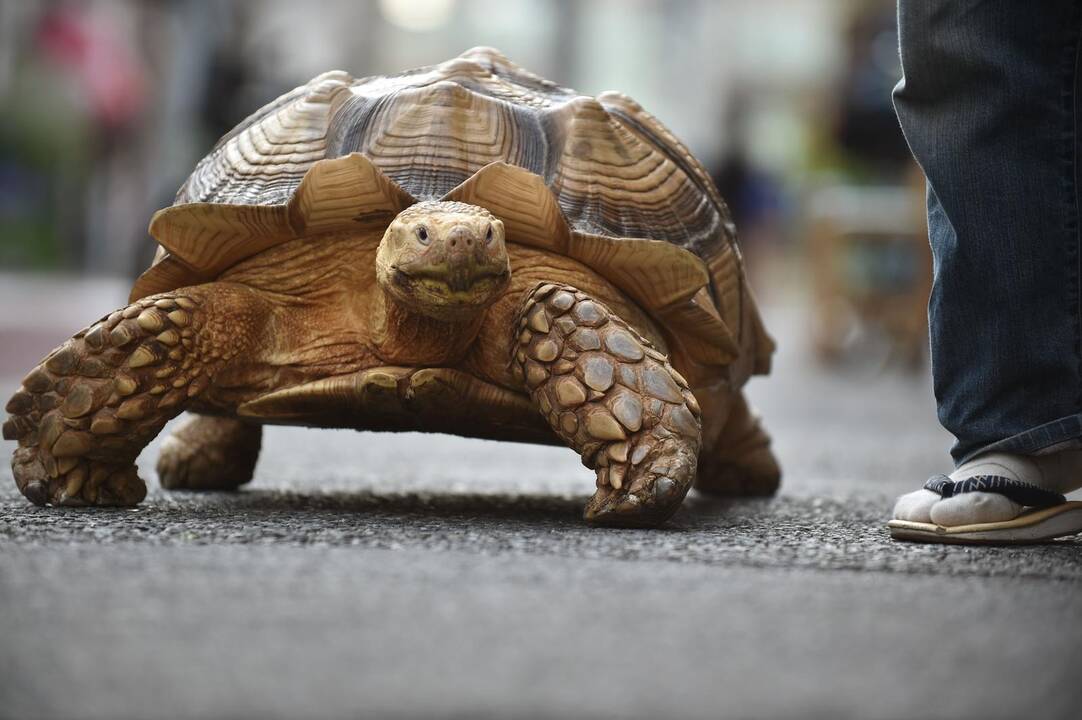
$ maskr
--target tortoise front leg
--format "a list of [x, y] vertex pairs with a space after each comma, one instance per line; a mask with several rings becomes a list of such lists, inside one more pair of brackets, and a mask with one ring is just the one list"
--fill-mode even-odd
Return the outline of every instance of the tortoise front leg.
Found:
[[5, 408], [11, 416], [3, 425], [3, 438], [19, 441], [12, 462], [15, 481], [25, 496], [37, 505], [137, 505], [147, 491], [133, 463], [139, 453], [167, 422], [207, 389], [217, 372], [248, 347], [261, 318], [259, 305], [250, 290], [217, 282], [144, 298], [107, 316], [56, 349], [26, 377]]
[[530, 292], [518, 316], [511, 367], [555, 432], [582, 455], [583, 464], [597, 471], [597, 491], [585, 508], [585, 519], [598, 524], [633, 526], [661, 525], [676, 510], [694, 480], [701, 437], [698, 405], [683, 378], [670, 365], [667, 358], [601, 303], [569, 285], [545, 284]]

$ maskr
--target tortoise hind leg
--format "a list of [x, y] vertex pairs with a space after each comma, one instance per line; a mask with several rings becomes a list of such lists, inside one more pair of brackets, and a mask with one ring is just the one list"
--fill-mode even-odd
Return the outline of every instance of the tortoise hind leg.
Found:
[[262, 426], [233, 418], [202, 415], [193, 415], [175, 430], [162, 444], [157, 464], [157, 470], [162, 487], [171, 490], [211, 491], [216, 490], [234, 490], [252, 479], [261, 446]]
[[739, 392], [734, 395], [728, 417], [717, 440], [705, 448], [700, 458], [699, 471], [694, 487], [700, 492], [712, 495], [739, 496], [766, 496], [774, 494], [779, 486], [781, 473], [779, 465], [770, 447], [771, 439], [762, 426], [758, 417], [751, 409], [743, 393]]
[[17, 486], [35, 505], [135, 505], [147, 492], [133, 461], [161, 427], [207, 389], [214, 375], [251, 346], [265, 316], [264, 308], [251, 292], [233, 285], [212, 283], [145, 298], [115, 312], [81, 332], [52, 353], [26, 377], [5, 408], [12, 415], [3, 425], [3, 438], [19, 442], [11, 463]]
[[597, 491], [585, 508], [585, 519], [596, 524], [631, 526], [659, 526], [679, 507], [695, 476], [701, 433], [698, 404], [682, 378], [664, 356], [601, 303], [570, 286], [545, 284], [528, 294], [514, 328], [516, 339], [512, 353], [512, 369], [556, 434], [582, 455], [583, 464], [597, 471]]

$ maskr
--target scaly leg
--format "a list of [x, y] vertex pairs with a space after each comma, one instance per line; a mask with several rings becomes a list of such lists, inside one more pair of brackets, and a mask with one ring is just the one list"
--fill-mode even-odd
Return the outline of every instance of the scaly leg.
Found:
[[262, 304], [250, 290], [232, 284], [213, 283], [144, 298], [104, 318], [65, 343], [28, 374], [5, 408], [11, 416], [3, 425], [3, 438], [19, 442], [12, 461], [15, 482], [26, 497], [37, 505], [135, 505], [145, 496], [146, 488], [136, 471], [134, 459], [166, 422], [207, 389], [216, 374], [236, 356], [248, 349], [265, 316]]
[[161, 487], [172, 490], [233, 490], [251, 480], [260, 451], [262, 426], [233, 418], [202, 415], [194, 415], [177, 428], [162, 444], [157, 466]]
[[770, 438], [763, 428], [757, 416], [751, 410], [742, 392], [737, 392], [733, 398], [730, 412], [720, 435], [714, 444], [705, 448], [700, 459], [698, 478], [695, 483], [696, 490], [711, 495], [746, 496], [771, 496], [779, 487], [781, 470], [770, 448]]
[[528, 294], [516, 321], [512, 368], [556, 433], [581, 455], [584, 465], [597, 470], [597, 491], [585, 508], [585, 519], [598, 524], [633, 526], [661, 525], [677, 509], [694, 479], [701, 435], [698, 405], [683, 378], [670, 366], [667, 358], [601, 303], [570, 286], [545, 283]]

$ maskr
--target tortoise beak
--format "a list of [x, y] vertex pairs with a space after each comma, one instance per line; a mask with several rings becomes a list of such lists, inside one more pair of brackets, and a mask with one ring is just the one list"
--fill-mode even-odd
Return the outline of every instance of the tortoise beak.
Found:
[[479, 284], [501, 284], [509, 278], [510, 272], [507, 267], [478, 267], [474, 264], [456, 267], [452, 267], [447, 264], [418, 266], [412, 265], [395, 267], [394, 281], [401, 286], [407, 286], [412, 282], [421, 282], [443, 284], [453, 293], [466, 293]]
[[446, 282], [453, 292], [463, 292], [469, 289], [476, 281], [492, 274], [492, 269], [487, 261], [483, 241], [475, 237], [474, 233], [469, 228], [459, 225], [449, 231], [443, 241], [443, 248], [446, 261]]

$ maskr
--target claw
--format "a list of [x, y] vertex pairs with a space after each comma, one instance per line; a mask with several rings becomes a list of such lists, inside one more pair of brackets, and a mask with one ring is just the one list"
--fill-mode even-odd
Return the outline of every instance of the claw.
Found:
[[646, 485], [640, 494], [605, 486], [600, 487], [584, 509], [584, 519], [594, 525], [621, 527], [657, 527], [667, 521], [680, 506], [691, 485], [691, 480], [694, 474], [694, 465], [689, 472], [684, 472], [685, 480], [681, 482], [667, 476], [657, 477], [652, 486]]
[[47, 501], [47, 489], [45, 484], [40, 481], [30, 481], [23, 489], [24, 496], [34, 504], [38, 506], [45, 506]]
[[[653, 447], [654, 451], [643, 464], [628, 469], [628, 480], [623, 483], [621, 488], [612, 483], [600, 487], [585, 507], [584, 518], [594, 525], [633, 527], [656, 527], [668, 520], [681, 505], [696, 475], [697, 457], [693, 448], [671, 439]], [[608, 470], [611, 479], [612, 466]]]
[[594, 525], [613, 527], [658, 527], [669, 519], [679, 507], [690, 484], [683, 486], [682, 492], [669, 493], [661, 498], [653, 497], [642, 498], [638, 495], [602, 488], [588, 502], [584, 511], [584, 519]]

